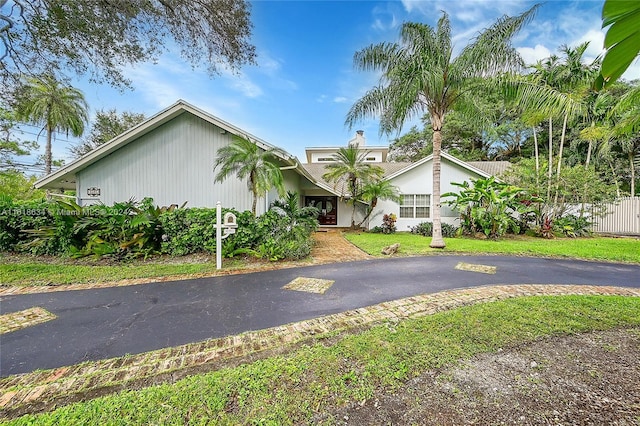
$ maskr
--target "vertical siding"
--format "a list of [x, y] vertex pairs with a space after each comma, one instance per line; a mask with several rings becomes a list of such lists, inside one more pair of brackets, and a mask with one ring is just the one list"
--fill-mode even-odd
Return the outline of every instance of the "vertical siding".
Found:
[[100, 201], [109, 204], [134, 198], [140, 200], [145, 197], [153, 197], [157, 205], [183, 204], [186, 200], [188, 207], [213, 207], [219, 199], [225, 207], [233, 207], [242, 211], [251, 208], [251, 196], [247, 188], [246, 181], [241, 181], [232, 176], [222, 183], [214, 183], [214, 172], [213, 167], [218, 149], [230, 143], [231, 135], [223, 132], [217, 127], [189, 113], [184, 113], [147, 134], [130, 143], [78, 173], [79, 198], [85, 198], [87, 187], [97, 187], [101, 189]]
[[635, 235], [640, 235], [640, 197], [624, 197], [614, 203], [607, 204], [606, 209], [608, 213], [602, 217], [597, 217], [592, 228], [594, 232], [605, 233]]

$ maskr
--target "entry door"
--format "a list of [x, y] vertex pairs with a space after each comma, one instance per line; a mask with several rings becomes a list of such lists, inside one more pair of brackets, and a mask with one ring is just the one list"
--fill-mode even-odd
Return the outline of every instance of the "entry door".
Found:
[[320, 225], [337, 225], [337, 196], [305, 196], [305, 206], [312, 206], [318, 208], [320, 212], [318, 219]]

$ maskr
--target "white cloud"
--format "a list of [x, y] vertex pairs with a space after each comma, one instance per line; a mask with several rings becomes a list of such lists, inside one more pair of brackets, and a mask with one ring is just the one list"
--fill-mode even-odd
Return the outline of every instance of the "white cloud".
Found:
[[336, 103], [344, 103], [348, 102], [348, 98], [341, 96], [336, 96], [338, 97], [334, 97], [333, 102]]
[[395, 13], [392, 9], [393, 4], [389, 4], [384, 8], [380, 6], [373, 7], [372, 14], [374, 18], [371, 28], [378, 31], [386, 31], [394, 29], [398, 27], [399, 23]]
[[525, 64], [530, 65], [534, 64], [540, 60], [547, 58], [551, 55], [551, 51], [546, 47], [542, 45], [538, 44], [534, 48], [526, 47], [519, 47], [516, 49], [520, 54], [524, 60]]
[[318, 96], [318, 98], [316, 98], [316, 102], [321, 103], [322, 103], [327, 99], [327, 95], [321, 94], [323, 95]]

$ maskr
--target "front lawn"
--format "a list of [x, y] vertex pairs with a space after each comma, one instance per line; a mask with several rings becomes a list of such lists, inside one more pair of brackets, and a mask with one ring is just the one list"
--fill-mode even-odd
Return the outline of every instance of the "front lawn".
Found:
[[[529, 297], [469, 306], [420, 318], [382, 324], [363, 332], [320, 340], [286, 355], [278, 356], [189, 377], [172, 384], [164, 384], [140, 390], [127, 390], [117, 394], [58, 408], [52, 412], [34, 416], [28, 415], [7, 423], [17, 425], [89, 424], [93, 425], [112, 424], [132, 425], [153, 424], [253, 424], [286, 425], [315, 423], [313, 418], [349, 404], [363, 404], [400, 390], [411, 380], [431, 370], [455, 365], [460, 361], [481, 353], [502, 353], [509, 348], [542, 341], [551, 336], [568, 335], [596, 330], [639, 327], [640, 323], [640, 298], [613, 296], [556, 296], [552, 297]], [[335, 424], [344, 419], [328, 418], [317, 423]], [[543, 360], [538, 359], [540, 369], [545, 368]], [[430, 401], [417, 401], [426, 405]]]
[[446, 248], [442, 250], [429, 248], [431, 238], [403, 232], [392, 234], [360, 233], [345, 233], [345, 237], [352, 243], [371, 255], [381, 256], [382, 248], [395, 243], [400, 243], [400, 254], [409, 255], [421, 255], [441, 253], [464, 253], [483, 254], [487, 253], [498, 254], [537, 256], [562, 257], [619, 262], [640, 263], [640, 239], [599, 237], [587, 238], [561, 238], [549, 239], [521, 236], [506, 237], [499, 240], [482, 240], [462, 237], [456, 238], [445, 238]]

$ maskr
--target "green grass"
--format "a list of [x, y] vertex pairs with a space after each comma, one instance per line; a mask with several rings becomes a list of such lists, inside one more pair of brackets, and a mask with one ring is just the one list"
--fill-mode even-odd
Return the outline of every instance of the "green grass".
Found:
[[479, 353], [495, 352], [500, 348], [529, 343], [545, 337], [621, 327], [640, 327], [640, 298], [613, 296], [557, 296], [553, 297], [529, 297], [475, 305], [416, 319], [380, 325], [366, 331], [303, 347], [289, 354], [186, 378], [173, 384], [166, 384], [135, 391], [131, 390], [93, 400], [59, 408], [52, 412], [34, 416], [28, 415], [7, 423], [17, 425], [84, 424], [88, 425], [145, 424], [181, 425], [186, 424], [265, 424], [280, 425], [309, 423], [313, 415], [344, 404], [362, 401], [382, 392], [389, 392], [402, 386], [406, 381], [431, 369], [450, 365]]
[[466, 238], [445, 238], [446, 248], [442, 250], [429, 248], [431, 238], [403, 232], [392, 234], [357, 233], [346, 233], [345, 237], [354, 244], [369, 254], [381, 256], [381, 248], [394, 243], [400, 243], [400, 254], [411, 255], [420, 255], [440, 253], [466, 253], [483, 254], [487, 253], [517, 255], [562, 257], [620, 262], [640, 263], [640, 239], [595, 237], [591, 238], [566, 238], [546, 239], [522, 236], [506, 238], [495, 241]]
[[212, 273], [217, 269], [215, 263], [211, 264], [153, 265], [87, 266], [83, 265], [64, 265], [33, 263], [21, 263], [0, 265], [0, 282], [4, 285], [55, 285], [115, 281], [127, 279]]

